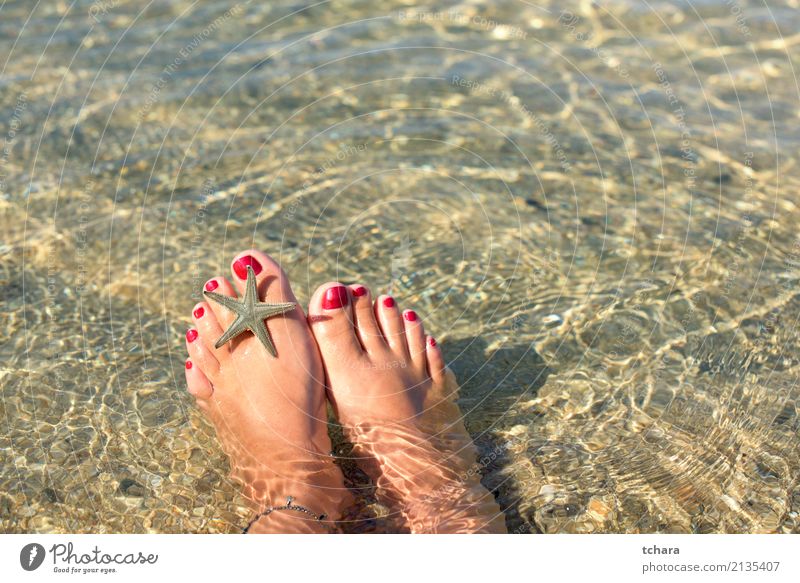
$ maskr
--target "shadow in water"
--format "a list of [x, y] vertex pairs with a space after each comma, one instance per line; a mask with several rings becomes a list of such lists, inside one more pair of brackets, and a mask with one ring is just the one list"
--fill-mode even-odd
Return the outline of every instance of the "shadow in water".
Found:
[[454, 372], [460, 387], [459, 403], [467, 429], [478, 447], [479, 455], [477, 463], [482, 475], [482, 483], [492, 492], [505, 515], [509, 532], [528, 533], [537, 531], [532, 520], [524, 518], [519, 510], [524, 490], [511, 477], [510, 469], [513, 462], [509, 448], [509, 430], [520, 424], [530, 425], [533, 420], [529, 411], [523, 412], [521, 405], [535, 398], [550, 372], [541, 356], [529, 345], [489, 348], [484, 338], [473, 337], [445, 342], [442, 346], [448, 365]]

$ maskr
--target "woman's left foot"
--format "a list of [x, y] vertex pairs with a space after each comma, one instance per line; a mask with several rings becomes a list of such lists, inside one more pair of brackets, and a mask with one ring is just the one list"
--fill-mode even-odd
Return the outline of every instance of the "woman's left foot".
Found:
[[[189, 355], [186, 365], [186, 378], [189, 390], [215, 427], [218, 436], [231, 459], [232, 474], [243, 483], [246, 497], [252, 501], [255, 512], [286, 504], [287, 497], [293, 497], [293, 506], [301, 506], [315, 515], [326, 515], [327, 521], [317, 521], [311, 514], [298, 510], [286, 509], [273, 512], [253, 524], [252, 532], [326, 532], [351, 500], [340, 470], [333, 462], [328, 434], [323, 368], [317, 348], [300, 305], [280, 316], [269, 318], [265, 324], [278, 355], [274, 356], [249, 332], [216, 349], [215, 344], [234, 320], [236, 314], [214, 301], [203, 301], [194, 306], [192, 316], [194, 326], [186, 333], [186, 345]], [[232, 264], [233, 286], [226, 277], [216, 277], [205, 283], [205, 290], [235, 299], [238, 292], [244, 295], [248, 266], [256, 275], [259, 301], [274, 303], [297, 302], [286, 275], [277, 263], [265, 254], [252, 250], [238, 254]]]

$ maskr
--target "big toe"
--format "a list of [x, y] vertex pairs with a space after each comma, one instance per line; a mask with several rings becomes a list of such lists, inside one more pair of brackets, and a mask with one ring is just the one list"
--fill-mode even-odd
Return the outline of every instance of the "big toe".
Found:
[[245, 294], [248, 271], [248, 267], [252, 268], [256, 278], [259, 297], [268, 302], [297, 302], [296, 298], [292, 290], [288, 277], [278, 263], [268, 255], [255, 249], [250, 249], [238, 253], [234, 258], [231, 264], [231, 268], [234, 284], [239, 292]]
[[196, 399], [206, 401], [213, 393], [213, 387], [211, 383], [204, 373], [190, 358], [185, 361], [185, 374], [189, 393], [193, 395]]
[[309, 304], [309, 312], [308, 319], [322, 356], [326, 369], [339, 364], [352, 363], [363, 355], [363, 350], [357, 336], [354, 324], [352, 309], [352, 291], [347, 287], [337, 282], [329, 282], [319, 287], [313, 294]]
[[292, 289], [288, 276], [277, 262], [265, 253], [254, 249], [250, 249], [236, 254], [231, 265], [232, 279], [237, 290], [243, 295], [246, 291], [247, 270], [251, 267], [256, 277], [256, 285], [259, 301], [270, 303], [294, 303], [295, 308], [279, 317], [270, 318], [265, 322], [279, 358], [283, 356], [298, 357], [301, 362], [309, 359], [309, 343], [314, 343], [304, 314]]

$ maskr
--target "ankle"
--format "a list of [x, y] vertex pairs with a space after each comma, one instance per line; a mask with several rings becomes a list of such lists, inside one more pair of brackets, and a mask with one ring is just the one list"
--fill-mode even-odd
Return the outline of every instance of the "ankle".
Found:
[[243, 530], [245, 534], [250, 533], [254, 534], [267, 533], [316, 533], [320, 534], [336, 532], [336, 523], [327, 514], [318, 514], [310, 508], [298, 503], [293, 497], [289, 496], [282, 504], [268, 507], [255, 516]]
[[345, 486], [341, 472], [331, 460], [322, 466], [311, 468], [306, 467], [304, 472], [299, 472], [294, 468], [293, 479], [277, 477], [261, 483], [256, 490], [251, 482], [251, 492], [246, 492], [253, 505], [254, 513], [251, 532], [329, 532], [336, 527], [336, 522], [345, 510], [352, 502], [352, 496]]

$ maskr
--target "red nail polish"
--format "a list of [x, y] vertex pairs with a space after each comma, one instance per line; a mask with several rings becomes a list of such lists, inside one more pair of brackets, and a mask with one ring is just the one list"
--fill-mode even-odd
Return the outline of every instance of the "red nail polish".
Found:
[[404, 317], [407, 321], [412, 322], [416, 321], [417, 319], [417, 314], [412, 310], [411, 310], [404, 313]]
[[395, 300], [391, 297], [385, 297], [383, 301], [383, 305], [388, 308], [394, 307], [395, 303]]
[[216, 290], [219, 285], [219, 283], [215, 280], [209, 280], [205, 285], [205, 289], [210, 292]]
[[185, 366], [187, 370], [192, 368], [193, 365], [191, 361], [189, 360], [187, 360], [185, 364]]
[[324, 309], [336, 309], [341, 308], [347, 305], [349, 300], [347, 288], [343, 286], [335, 286], [330, 288], [325, 292], [321, 302]]
[[262, 271], [262, 267], [258, 261], [250, 255], [242, 257], [233, 263], [233, 269], [238, 278], [244, 280], [247, 278], [247, 268], [248, 266], [252, 267], [255, 274], [257, 275]]
[[188, 329], [186, 333], [186, 338], [189, 343], [193, 342], [197, 339], [198, 335], [198, 333], [196, 329]]
[[433, 347], [434, 347], [437, 345], [436, 340], [432, 337], [430, 337], [428, 341], [430, 346]]
[[363, 286], [358, 286], [353, 289], [354, 296], [361, 297], [367, 294], [367, 289]]
[[194, 317], [199, 319], [200, 318], [204, 315], [204, 308], [201, 306], [194, 310], [193, 313]]

